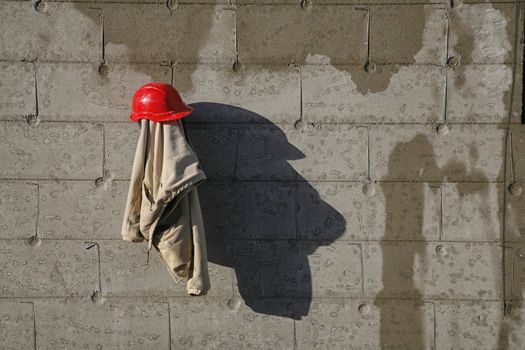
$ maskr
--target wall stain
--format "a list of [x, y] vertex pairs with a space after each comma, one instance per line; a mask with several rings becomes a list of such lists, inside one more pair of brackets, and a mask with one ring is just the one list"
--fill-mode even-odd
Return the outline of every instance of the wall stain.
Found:
[[[82, 3], [72, 2], [74, 8], [100, 26], [104, 18], [104, 33], [99, 34], [104, 37], [104, 47], [106, 51], [109, 44], [125, 45], [127, 54], [123, 61], [129, 61], [135, 72], [151, 77], [150, 72], [151, 68], [146, 64], [159, 65], [170, 65], [177, 62], [178, 52], [172, 52], [161, 62], [154, 61], [146, 62], [138, 60], [148, 51], [142, 45], [144, 41], [136, 27], [139, 24], [129, 21], [129, 29], [124, 24], [119, 25], [119, 21], [127, 15], [126, 9], [138, 7], [124, 4], [97, 3], [93, 6], [87, 6]], [[198, 57], [200, 51], [204, 48], [210, 34], [213, 30], [214, 11], [195, 11], [196, 18], [187, 18], [178, 14], [180, 8], [192, 6], [181, 4], [168, 8], [167, 4], [145, 4], [141, 5], [159, 12], [160, 16], [154, 20], [160, 23], [180, 21], [182, 25], [176, 27], [183, 31], [176, 33], [162, 32], [165, 27], [153, 25], [143, 30], [158, 30], [159, 38], [173, 37], [175, 41], [182, 41], [178, 37], [190, 41], [192, 45], [184, 45], [184, 57]], [[198, 5], [205, 9], [222, 9], [226, 6], [204, 5]], [[113, 62], [106, 55], [105, 62], [109, 67]], [[146, 33], [145, 37], [155, 37], [154, 33]], [[137, 11], [132, 13], [140, 18], [141, 14]], [[115, 7], [119, 7], [123, 11], [115, 11]], [[198, 65], [190, 65], [197, 69]], [[198, 63], [196, 62], [182, 62], [186, 63]]]
[[[413, 232], [412, 241], [424, 241], [422, 220], [405, 220], [406, 216], [419, 218], [423, 218], [423, 208], [419, 205], [424, 202], [425, 182], [415, 183], [411, 194], [403, 193], [401, 197], [395, 197], [388, 182], [382, 182], [381, 186], [385, 196], [386, 219], [384, 235], [380, 244], [383, 258], [382, 271], [382, 282], [383, 288], [377, 295], [375, 303], [380, 310], [380, 349], [395, 349], [397, 336], [406, 325], [402, 325], [389, 321], [389, 309], [380, 301], [395, 296], [400, 289], [407, 292], [402, 296], [421, 301], [423, 294], [416, 287], [413, 274], [416, 255], [424, 259], [426, 255], [426, 250], [424, 244], [407, 244], [402, 255], [391, 241], [398, 239], [404, 232], [398, 232], [398, 227], [402, 227], [405, 232]], [[429, 162], [428, 155], [434, 155], [433, 146], [423, 134], [418, 134], [410, 141], [396, 145], [389, 158], [387, 179], [403, 176], [408, 172], [420, 176], [420, 169], [424, 168], [432, 172], [439, 172], [438, 166], [433, 159]], [[425, 348], [424, 328], [422, 311], [412, 313], [410, 325], [412, 336], [406, 340], [411, 348], [420, 349]]]
[[356, 84], [356, 88], [358, 92], [364, 95], [371, 93], [378, 93], [386, 90], [390, 84], [392, 77], [400, 71], [401, 67], [392, 65], [386, 66], [376, 65], [374, 72], [369, 73], [365, 71], [353, 71], [351, 75], [351, 80]]
[[[464, 11], [475, 11], [477, 5], [471, 5], [473, 7], [453, 9], [450, 15], [455, 27], [454, 30], [458, 35], [458, 40], [452, 47], [459, 57], [459, 62], [468, 64], [479, 60], [478, 58], [473, 56], [473, 54], [479, 44], [486, 44], [484, 43], [479, 43], [473, 33], [472, 24], [462, 20], [460, 14]], [[508, 38], [512, 38], [514, 27], [511, 25], [513, 18], [506, 16], [504, 12], [504, 6], [497, 4], [490, 4], [491, 8], [484, 9], [486, 16], [481, 16], [487, 22], [493, 20], [492, 13], [496, 11], [499, 13], [500, 20], [505, 20], [506, 24], [505, 29], [506, 37], [501, 40], [501, 42], [508, 41]], [[459, 89], [465, 85], [466, 79], [464, 67], [458, 67], [456, 70], [456, 77], [454, 80], [455, 87]], [[492, 31], [492, 28], [488, 27], [477, 31]], [[499, 45], [499, 41], [498, 43], [487, 43], [490, 45]], [[488, 4], [478, 4], [478, 6], [485, 6]], [[510, 52], [507, 52], [507, 57]]]
[[[458, 178], [474, 176], [480, 179], [482, 183], [476, 184], [455, 182], [457, 193], [462, 197], [476, 193], [480, 194], [483, 200], [481, 207], [487, 205], [488, 179], [479, 171], [468, 172], [466, 166], [461, 162], [454, 160], [448, 162], [442, 167], [438, 166], [433, 146], [426, 135], [418, 134], [410, 141], [397, 144], [390, 155], [388, 166], [388, 173], [381, 185], [385, 196], [386, 219], [384, 235], [380, 244], [383, 258], [382, 273], [382, 279], [383, 289], [377, 294], [375, 304], [380, 310], [380, 348], [385, 349], [395, 348], [399, 332], [408, 326], [392, 322], [388, 307], [380, 301], [393, 297], [410, 298], [416, 302], [416, 308], [422, 300], [424, 295], [416, 286], [414, 276], [416, 256], [426, 261], [426, 245], [422, 243], [426, 240], [423, 231], [424, 208], [419, 203], [425, 203], [425, 190], [427, 186], [435, 193], [440, 185], [449, 178]], [[422, 310], [412, 314], [410, 321], [411, 337], [407, 340], [409, 348], [420, 349], [425, 348], [425, 333]], [[404, 177], [408, 177], [417, 181], [412, 185], [410, 194], [404, 191], [393, 191], [388, 179]], [[407, 239], [421, 243], [405, 244], [402, 252], [396, 249], [397, 242], [391, 242], [400, 239]], [[475, 162], [478, 157], [477, 147], [471, 146], [468, 151]], [[428, 174], [432, 174], [432, 187], [426, 180]], [[408, 232], [413, 234], [408, 238], [402, 236]], [[399, 290], [405, 291], [399, 296]]]
[[[399, 72], [402, 66], [398, 64], [390, 65], [386, 57], [391, 57], [394, 62], [399, 60], [399, 63], [408, 64], [412, 64], [416, 63], [416, 55], [420, 52], [423, 47], [424, 31], [428, 19], [427, 10], [422, 6], [410, 6], [410, 23], [400, 21], [398, 16], [395, 15], [396, 10], [399, 10], [398, 6], [381, 6], [370, 8], [370, 26], [371, 34], [369, 46], [371, 44], [369, 60], [374, 64], [375, 70], [366, 74], [353, 75], [352, 78], [356, 84], [359, 92], [364, 95], [368, 93], [377, 93], [386, 90], [390, 84], [392, 77]], [[395, 57], [401, 51], [403, 59]], [[381, 11], [381, 17], [378, 18], [380, 14], [373, 11], [377, 9]], [[376, 56], [376, 52], [380, 47], [381, 53]], [[375, 29], [381, 23], [381, 31]], [[420, 35], [413, 36], [411, 33], [420, 33]], [[386, 67], [379, 64], [388, 64]], [[405, 56], [409, 60], [404, 60]]]

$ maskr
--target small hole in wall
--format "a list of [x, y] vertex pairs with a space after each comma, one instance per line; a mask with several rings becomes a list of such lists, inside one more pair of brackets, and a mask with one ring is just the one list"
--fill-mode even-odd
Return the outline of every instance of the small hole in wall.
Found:
[[109, 69], [108, 65], [103, 62], [101, 62], [98, 69], [99, 74], [103, 77], [107, 77], [109, 73]]

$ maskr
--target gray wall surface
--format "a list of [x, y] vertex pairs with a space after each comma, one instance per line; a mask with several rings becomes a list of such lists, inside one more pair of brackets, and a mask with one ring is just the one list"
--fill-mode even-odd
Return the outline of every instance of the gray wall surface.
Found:
[[[525, 349], [525, 238], [525, 125], [521, 124], [524, 2], [381, 0], [242, 0], [118, 1], [0, 1], [0, 349]], [[184, 283], [175, 285], [155, 250], [146, 264], [147, 244], [121, 241], [120, 229], [139, 128], [128, 120], [134, 91], [150, 80], [172, 83], [195, 110], [183, 123], [208, 179], [198, 188], [206, 230], [212, 289], [205, 297], [187, 296]]]

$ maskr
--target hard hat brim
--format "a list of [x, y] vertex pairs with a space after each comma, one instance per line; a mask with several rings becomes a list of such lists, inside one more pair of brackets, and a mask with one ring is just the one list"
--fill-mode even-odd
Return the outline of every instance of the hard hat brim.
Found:
[[160, 113], [154, 113], [156, 114], [146, 112], [136, 113], [131, 113], [130, 120], [137, 123], [141, 119], [148, 119], [157, 122], [163, 122], [172, 120], [181, 119], [192, 113], [194, 109], [187, 105], [185, 109], [177, 112], [172, 112], [172, 111], [164, 113], [158, 114]]

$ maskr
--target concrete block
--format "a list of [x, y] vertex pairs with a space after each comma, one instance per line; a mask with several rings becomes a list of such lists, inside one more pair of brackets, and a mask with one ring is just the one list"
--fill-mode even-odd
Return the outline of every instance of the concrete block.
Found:
[[501, 308], [501, 302], [493, 302], [485, 301], [481, 302], [471, 301], [450, 301], [441, 303], [437, 306], [436, 313], [436, 341], [437, 349], [493, 349], [502, 348], [500, 334], [503, 315]]
[[[245, 299], [248, 297], [265, 296], [283, 296], [283, 291], [276, 290], [278, 287], [266, 286], [267, 282], [264, 280], [269, 278], [262, 268], [266, 258], [268, 261], [272, 255], [274, 256], [278, 254], [276, 244], [280, 247], [285, 244], [275, 240], [239, 240], [237, 241], [228, 241], [225, 246], [227, 254], [227, 264], [234, 269], [234, 295], [241, 296]], [[279, 289], [293, 289], [294, 285], [298, 283], [297, 280], [302, 280], [301, 276], [296, 275], [294, 281], [289, 281]], [[288, 269], [297, 264], [296, 257], [288, 254], [283, 257], [288, 261]], [[281, 270], [280, 274], [284, 274]]]
[[6, 300], [0, 301], [0, 347], [5, 350], [10, 350], [29, 349], [34, 347], [35, 339], [34, 318], [33, 305], [29, 302], [19, 302]]
[[83, 4], [44, 2], [37, 7], [39, 11], [37, 11], [31, 2], [3, 1], [0, 5], [0, 11], [2, 18], [0, 25], [1, 40], [4, 44], [0, 49], [0, 59], [17, 61], [22, 60], [32, 60], [36, 59], [44, 61], [72, 61], [95, 62], [101, 59], [101, 27], [100, 10], [91, 8], [89, 4]]
[[391, 240], [438, 240], [440, 233], [440, 205], [441, 195], [440, 190], [423, 183], [391, 183], [385, 182], [367, 185], [355, 183], [329, 182], [299, 183], [297, 197], [297, 220], [299, 236], [302, 239], [374, 240], [386, 239]]
[[[254, 312], [248, 304], [255, 303], [261, 305], [268, 303], [277, 304], [279, 308], [286, 308], [289, 302], [285, 300], [270, 299], [246, 300], [239, 298], [226, 299], [218, 298], [199, 297], [199, 298], [170, 299], [171, 331], [171, 343], [173, 349], [216, 349], [225, 347], [233, 349], [292, 349], [294, 341], [294, 322], [291, 318]], [[290, 305], [290, 315], [292, 310]]]
[[300, 91], [299, 72], [298, 68], [281, 65], [264, 66], [252, 65], [244, 65], [242, 69], [237, 72], [233, 71], [232, 65], [189, 65], [181, 64], [174, 67], [174, 83], [186, 103], [191, 103], [195, 110], [188, 118], [188, 122], [209, 122], [213, 123], [240, 122], [252, 122], [256, 123], [271, 122], [281, 123], [294, 121], [300, 118]]
[[[147, 244], [118, 241], [100, 241], [101, 255], [101, 278], [103, 294], [112, 297], [188, 296], [186, 289], [186, 280], [181, 281], [177, 284], [170, 275], [159, 253], [153, 247], [150, 253], [150, 260], [147, 264]], [[207, 240], [207, 247], [209, 251], [208, 267], [210, 275], [211, 287], [208, 293], [209, 296], [232, 296], [232, 270], [224, 265], [221, 259], [224, 252], [220, 250], [220, 245], [212, 240]]]
[[[447, 121], [454, 123], [504, 123], [508, 120], [511, 107], [512, 79], [513, 70], [511, 65], [466, 65], [448, 71], [447, 116]], [[521, 85], [520, 81], [515, 82]]]
[[361, 180], [367, 177], [367, 129], [363, 127], [356, 127], [349, 125], [323, 125], [318, 127], [306, 124], [301, 128], [295, 128], [289, 125], [251, 125], [240, 128], [236, 178], [244, 180], [320, 180], [326, 181], [335, 180], [342, 181]]
[[361, 67], [353, 66], [307, 65], [302, 68], [303, 104], [304, 119], [309, 122], [348, 123], [411, 122], [418, 123], [435, 122], [443, 119], [444, 111], [445, 74], [440, 67], [419, 65], [403, 66], [376, 66], [375, 72], [367, 73]]
[[461, 63], [512, 63], [515, 31], [516, 9], [516, 4], [501, 4], [481, 3], [479, 4], [466, 4], [457, 8], [452, 9], [450, 14], [449, 41], [449, 56], [454, 56], [459, 58]]
[[168, 306], [167, 302], [149, 301], [139, 299], [127, 300], [107, 300], [101, 305], [95, 304], [88, 299], [70, 300], [39, 300], [35, 302], [37, 331], [37, 349], [75, 348], [83, 349], [92, 347], [96, 349], [169, 349], [169, 317]]
[[295, 63], [299, 64], [316, 62], [320, 60], [327, 60], [332, 64], [365, 64], [367, 49], [367, 11], [357, 9], [353, 6], [314, 6], [305, 10], [298, 6], [247, 5], [237, 8], [237, 25], [239, 57], [242, 62], [249, 63]]
[[449, 241], [498, 241], [502, 238], [503, 218], [503, 195], [505, 190], [503, 184], [495, 183], [446, 183], [441, 185], [443, 193], [443, 232], [442, 239]]
[[[307, 254], [307, 263], [310, 267], [312, 292], [312, 296], [341, 297], [363, 296], [362, 256], [360, 245], [341, 241], [323, 245], [323, 241], [311, 241], [309, 242], [300, 242], [298, 246], [300, 254]], [[278, 269], [286, 269], [285, 265], [281, 265]], [[304, 266], [297, 266], [298, 269]]]
[[379, 126], [370, 128], [370, 150], [371, 176], [373, 180], [407, 181], [459, 181], [491, 182], [503, 180], [503, 173], [505, 138], [505, 130], [497, 125], [448, 125], [448, 132], [437, 132], [434, 126], [418, 125]]
[[[174, 61], [184, 63], [224, 63], [233, 64], [235, 56], [235, 12], [221, 5], [202, 5], [180, 4], [171, 11], [163, 4], [106, 4], [103, 9], [105, 21], [106, 56], [109, 62], [138, 62], [145, 63]], [[171, 33], [174, 35], [159, 35], [159, 33]]]
[[[5, 119], [13, 119], [28, 115], [35, 114], [35, 83], [34, 66], [30, 63], [22, 63], [0, 62], [0, 118]], [[1, 9], [3, 4], [0, 4]]]
[[258, 180], [266, 179], [277, 180], [296, 179], [298, 175], [290, 163], [293, 160], [305, 157], [304, 153], [292, 143], [295, 138], [298, 131], [291, 126], [270, 124], [271, 125], [248, 125], [239, 129], [238, 148], [238, 152], [236, 162], [236, 177], [243, 180], [249, 179]]
[[[312, 301], [309, 314], [303, 319], [296, 321], [296, 336], [299, 349], [430, 349], [434, 349], [434, 319], [433, 304], [399, 300], [378, 300], [374, 301], [331, 298], [317, 298]], [[305, 302], [299, 300], [295, 303]]]
[[401, 5], [397, 4], [393, 6], [379, 6], [370, 8], [370, 56], [372, 62], [384, 64], [398, 63], [403, 64], [443, 64], [446, 60], [446, 34], [447, 20], [446, 15], [447, 11], [445, 7], [441, 5]]
[[119, 239], [121, 230], [124, 208], [129, 185], [128, 182], [114, 182], [97, 186], [94, 181], [60, 181], [56, 182], [46, 181], [40, 181], [40, 207], [39, 232], [44, 238], [63, 239]]
[[[525, 342], [524, 332], [525, 326], [525, 310], [521, 301], [515, 300], [506, 300], [505, 306], [501, 301], [490, 302], [486, 301], [451, 301], [439, 303], [436, 310], [436, 343], [438, 349], [456, 348], [461, 349], [523, 349]], [[507, 313], [502, 312], [504, 306]]]
[[[184, 119], [184, 129], [189, 140], [189, 144], [195, 152], [199, 160], [201, 167], [209, 180], [224, 179], [232, 179], [234, 175], [236, 150], [238, 136], [238, 132], [236, 128], [228, 126], [216, 125], [208, 125], [187, 123]], [[194, 112], [184, 118], [192, 118]]]
[[31, 245], [27, 241], [17, 240], [1, 240], [0, 245], [0, 288], [3, 297], [63, 297], [73, 295], [89, 296], [93, 291], [98, 290], [98, 261], [96, 248], [86, 249], [86, 243], [71, 241], [46, 241]]
[[102, 142], [102, 126], [84, 123], [43, 123], [36, 126], [31, 126], [24, 122], [1, 122], [0, 127], [0, 157], [3, 161], [3, 165], [0, 171], [0, 177], [7, 178], [28, 178], [49, 179], [53, 178], [68, 179], [94, 179], [101, 176], [103, 151]]
[[367, 296], [376, 296], [380, 298], [419, 298], [446, 299], [495, 300], [501, 297], [501, 287], [503, 278], [501, 275], [502, 253], [498, 243], [446, 242], [391, 242], [385, 241], [378, 243], [367, 243], [364, 247], [364, 270], [365, 292]]
[[371, 239], [396, 240], [411, 240], [415, 241], [430, 240], [436, 240], [440, 237], [441, 215], [441, 190], [431, 183], [396, 183], [382, 182], [374, 185], [368, 192], [378, 191], [372, 195], [373, 202], [371, 212], [378, 214], [372, 216], [369, 222], [375, 222], [370, 225]]
[[302, 297], [309, 298], [315, 296], [342, 297], [351, 297], [362, 296], [361, 250], [360, 245], [342, 241], [310, 241], [276, 240], [272, 241], [260, 240], [240, 240], [231, 242], [228, 254], [231, 258], [231, 263], [235, 270], [235, 295], [246, 297], [257, 296]]
[[364, 238], [368, 232], [367, 227], [370, 217], [370, 200], [363, 191], [363, 185], [358, 183], [336, 182], [306, 182], [297, 184], [297, 228], [299, 239], [320, 239], [343, 240]]
[[128, 121], [131, 110], [132, 96], [139, 87], [152, 81], [159, 81], [170, 83], [171, 77], [171, 68], [158, 65], [108, 65], [107, 75], [99, 74], [99, 64], [49, 63], [38, 65], [38, 72], [39, 112], [44, 120], [89, 121]]
[[107, 123], [104, 125], [105, 147], [105, 169], [116, 179], [120, 179], [129, 180], [131, 175], [133, 162], [138, 140], [140, 133], [140, 128], [138, 124], [129, 122], [131, 123]]
[[295, 190], [295, 185], [281, 182], [215, 182], [208, 181], [198, 188], [207, 237], [219, 239], [296, 239], [296, 222], [295, 213], [296, 209]]
[[11, 238], [28, 238], [36, 234], [36, 228], [38, 212], [38, 185], [25, 182], [2, 181], [0, 184], [0, 236], [2, 239]]

